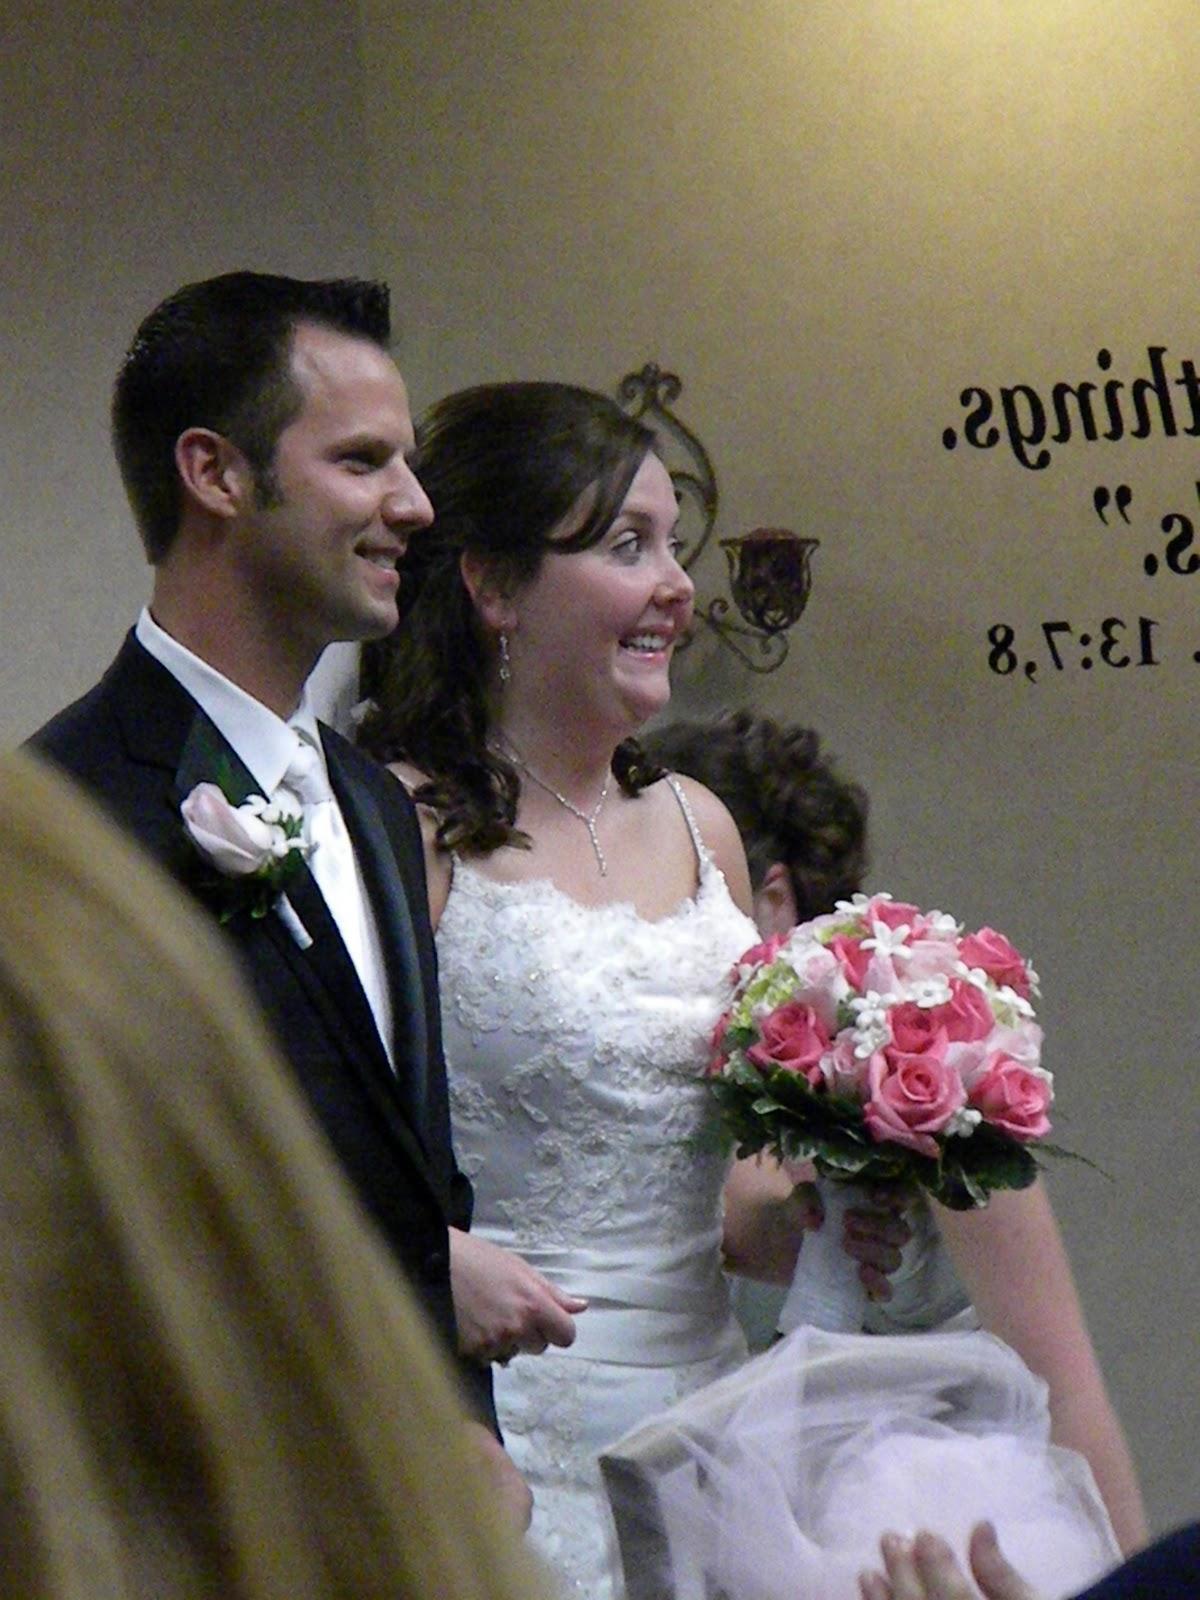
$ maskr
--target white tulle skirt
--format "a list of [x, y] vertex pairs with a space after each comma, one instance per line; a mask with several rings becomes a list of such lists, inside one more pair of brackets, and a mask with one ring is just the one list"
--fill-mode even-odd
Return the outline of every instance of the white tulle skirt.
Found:
[[1118, 1562], [1120, 1553], [1089, 1468], [1081, 1455], [1050, 1445], [1046, 1389], [1007, 1345], [983, 1332], [959, 1332], [887, 1337], [828, 1333], [804, 1326], [743, 1368], [625, 1437], [602, 1461], [620, 1537], [627, 1589], [633, 1600], [858, 1600], [857, 1573], [878, 1565], [881, 1533], [932, 1528], [964, 1555], [968, 1531], [982, 1517], [995, 1522], [1003, 1549], [1046, 1600], [1072, 1595]]

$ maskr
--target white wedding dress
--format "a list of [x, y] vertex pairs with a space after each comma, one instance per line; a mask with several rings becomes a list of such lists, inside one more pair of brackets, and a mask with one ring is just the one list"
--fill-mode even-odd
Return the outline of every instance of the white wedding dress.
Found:
[[720, 1265], [720, 1194], [729, 1162], [713, 1146], [714, 1104], [703, 1079], [710, 1031], [727, 998], [730, 966], [758, 937], [753, 923], [734, 906], [723, 877], [703, 847], [679, 786], [668, 777], [687, 819], [699, 860], [696, 895], [663, 919], [647, 922], [629, 904], [583, 907], [544, 880], [501, 885], [458, 860], [437, 937], [456, 1154], [476, 1188], [475, 1232], [521, 1255], [561, 1287], [588, 1298], [574, 1346], [496, 1368], [496, 1400], [507, 1447], [535, 1494], [532, 1540], [557, 1576], [563, 1593], [603, 1600], [622, 1593], [615, 1537], [599, 1478], [598, 1453], [628, 1430], [720, 1376], [746, 1357]]

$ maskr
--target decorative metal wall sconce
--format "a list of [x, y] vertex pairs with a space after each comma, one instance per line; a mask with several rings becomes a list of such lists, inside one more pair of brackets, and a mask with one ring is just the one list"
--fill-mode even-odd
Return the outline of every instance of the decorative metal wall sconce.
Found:
[[[820, 541], [780, 528], [756, 528], [742, 535], [717, 541], [728, 561], [730, 588], [741, 622], [730, 617], [730, 602], [721, 595], [695, 608], [695, 622], [704, 624], [755, 673], [768, 673], [779, 667], [787, 657], [789, 642], [785, 634], [802, 616], [811, 590], [810, 556]], [[681, 378], [649, 361], [640, 371], [627, 374], [618, 385], [617, 398], [626, 412], [655, 426], [666, 447], [673, 444], [686, 457], [683, 466], [665, 460], [681, 504], [680, 535], [683, 540], [682, 565], [690, 571], [712, 539], [719, 503], [716, 473], [704, 445], [676, 416], [672, 407], [682, 391]], [[698, 533], [688, 529], [699, 518]]]

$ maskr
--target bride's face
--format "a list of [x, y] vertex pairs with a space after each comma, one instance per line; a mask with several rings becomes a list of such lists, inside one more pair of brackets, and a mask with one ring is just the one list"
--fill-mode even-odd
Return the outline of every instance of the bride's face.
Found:
[[[620, 738], [638, 727], [668, 702], [670, 660], [691, 619], [694, 588], [678, 559], [676, 494], [667, 470], [655, 455], [646, 455], [614, 520], [599, 542], [582, 551], [546, 554], [536, 576], [512, 596], [510, 691], [542, 706], [610, 725]], [[574, 514], [561, 529], [565, 538], [579, 522]]]

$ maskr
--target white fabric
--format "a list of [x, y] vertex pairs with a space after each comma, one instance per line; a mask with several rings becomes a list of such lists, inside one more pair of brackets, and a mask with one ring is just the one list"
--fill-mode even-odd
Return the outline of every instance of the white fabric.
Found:
[[905, 1214], [913, 1233], [902, 1253], [900, 1267], [888, 1278], [892, 1291], [891, 1300], [869, 1303], [864, 1316], [865, 1331], [882, 1334], [937, 1330], [944, 1331], [979, 1328], [978, 1317], [961, 1282], [926, 1201], [918, 1197]]
[[870, 1204], [870, 1188], [820, 1179], [817, 1186], [826, 1213], [823, 1228], [805, 1237], [791, 1285], [776, 1313], [776, 1327], [785, 1334], [802, 1325], [815, 1325], [832, 1331], [886, 1333], [978, 1328], [979, 1321], [942, 1241], [926, 1199], [919, 1195], [905, 1213], [912, 1232], [896, 1272], [890, 1275], [891, 1299], [874, 1303], [867, 1299], [855, 1262], [843, 1248], [845, 1211]]
[[1089, 1468], [1080, 1455], [1050, 1445], [1046, 1388], [1004, 1343], [981, 1331], [882, 1337], [800, 1329], [738, 1372], [633, 1433], [610, 1452], [616, 1460], [638, 1464], [638, 1492], [622, 1506], [622, 1527], [648, 1569], [668, 1550], [666, 1591], [680, 1600], [723, 1594], [730, 1600], [858, 1600], [857, 1572], [880, 1565], [878, 1546], [882, 1531], [938, 1530], [964, 1557], [969, 1528], [985, 1516], [995, 1521], [1003, 1549], [1045, 1600], [1074, 1594], [1120, 1560], [1118, 1548]]
[[720, 872], [699, 845], [699, 884], [695, 897], [661, 920], [647, 923], [628, 905], [582, 907], [546, 881], [499, 885], [458, 861], [438, 933], [441, 991], [456, 1151], [477, 1192], [473, 1231], [520, 1253], [556, 1282], [589, 1298], [573, 1348], [518, 1359], [496, 1373], [497, 1404], [507, 1446], [535, 1493], [533, 1541], [559, 1575], [562, 1591], [600, 1600], [620, 1592], [611, 1525], [599, 1482], [597, 1453], [631, 1426], [728, 1370], [746, 1354], [719, 1264], [720, 1194], [728, 1163], [709, 1142], [715, 1109], [702, 1077], [710, 1031], [726, 998], [729, 967], [758, 938], [752, 923], [734, 906]]
[[[946, 1250], [926, 1200], [917, 1197], [905, 1213], [912, 1232], [897, 1269], [888, 1279], [893, 1293], [889, 1300], [867, 1303], [862, 1320], [863, 1330], [877, 1335], [935, 1330], [942, 1331], [978, 1328], [979, 1320]], [[731, 1281], [732, 1303], [753, 1354], [769, 1348], [783, 1324], [781, 1317], [788, 1288], [734, 1277]], [[811, 1269], [811, 1255], [801, 1250], [794, 1281], [801, 1281]]]
[[264, 798], [273, 797], [295, 748], [295, 735], [288, 723], [166, 632], [146, 608], [142, 609], [134, 631], [139, 642], [181, 685], [206, 714], [254, 778]]

